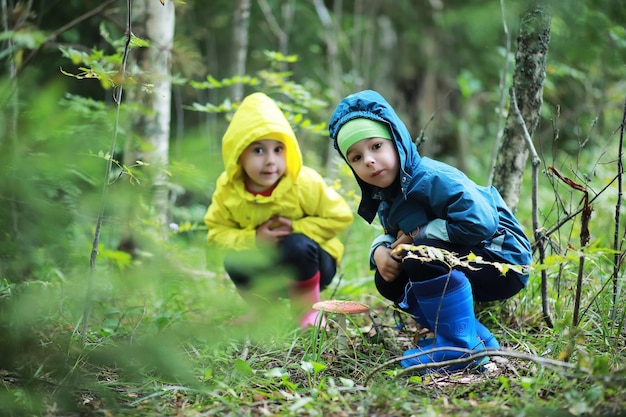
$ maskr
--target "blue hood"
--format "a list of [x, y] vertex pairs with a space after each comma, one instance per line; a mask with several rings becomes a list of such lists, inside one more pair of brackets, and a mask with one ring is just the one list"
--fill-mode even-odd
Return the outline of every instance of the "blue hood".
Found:
[[[389, 103], [378, 92], [371, 90], [365, 90], [345, 97], [338, 105], [331, 116], [329, 124], [329, 132], [335, 148], [342, 157], [347, 162], [346, 158], [339, 149], [337, 142], [337, 135], [342, 126], [349, 121], [356, 118], [366, 118], [387, 124], [389, 128], [399, 155], [401, 170], [400, 186], [405, 197], [415, 169], [419, 167], [421, 158], [406, 126]], [[362, 199], [358, 209], [358, 214], [371, 224], [375, 217], [380, 200], [384, 198], [382, 194], [383, 190], [365, 183], [355, 174], [356, 179], [362, 192]]]

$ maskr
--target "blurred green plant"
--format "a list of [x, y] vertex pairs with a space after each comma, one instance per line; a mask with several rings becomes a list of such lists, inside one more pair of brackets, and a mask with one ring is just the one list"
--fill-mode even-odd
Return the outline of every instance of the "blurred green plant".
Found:
[[[305, 116], [308, 113], [327, 107], [328, 103], [315, 97], [302, 85], [290, 79], [293, 73], [288, 71], [280, 71], [279, 66], [283, 63], [297, 63], [297, 55], [285, 56], [279, 52], [271, 51], [263, 51], [268, 62], [268, 68], [259, 71], [256, 76], [247, 75], [230, 77], [218, 80], [209, 74], [205, 81], [190, 81], [189, 84], [192, 88], [200, 90], [211, 89], [222, 89], [237, 84], [253, 87], [257, 91], [261, 91], [269, 95], [274, 99], [294, 128], [308, 131], [314, 134], [323, 135], [326, 131], [326, 121], [314, 122]], [[228, 119], [239, 105], [228, 98], [219, 104], [204, 103], [206, 104], [194, 103], [186, 108], [194, 111], [210, 113], [224, 113]]]

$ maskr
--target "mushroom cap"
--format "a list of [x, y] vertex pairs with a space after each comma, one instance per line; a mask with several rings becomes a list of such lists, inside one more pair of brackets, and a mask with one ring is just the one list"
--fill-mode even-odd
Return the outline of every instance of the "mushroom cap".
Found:
[[361, 313], [369, 311], [369, 306], [362, 303], [352, 301], [340, 300], [329, 300], [325, 301], [316, 302], [312, 307], [313, 309], [318, 310], [322, 310], [328, 312], [336, 313], [353, 314]]

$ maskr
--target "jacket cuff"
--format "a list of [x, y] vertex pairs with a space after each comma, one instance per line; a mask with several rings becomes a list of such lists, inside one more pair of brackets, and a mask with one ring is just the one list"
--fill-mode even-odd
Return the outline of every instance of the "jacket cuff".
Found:
[[443, 241], [450, 242], [450, 240], [447, 229], [447, 222], [442, 219], [435, 219], [429, 223], [421, 229], [419, 234], [419, 238], [423, 238], [434, 239]]
[[373, 258], [375, 250], [380, 246], [383, 245], [387, 247], [391, 247], [391, 245], [395, 240], [391, 235], [385, 234], [381, 234], [375, 238], [371, 245], [370, 250], [369, 256], [370, 264], [370, 269], [372, 270], [376, 269], [376, 265]]

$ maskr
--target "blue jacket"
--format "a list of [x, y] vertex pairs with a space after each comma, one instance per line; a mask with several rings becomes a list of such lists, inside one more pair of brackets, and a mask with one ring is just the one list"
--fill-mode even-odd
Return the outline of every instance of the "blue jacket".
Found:
[[329, 125], [329, 132], [335, 148], [341, 154], [337, 144], [337, 135], [341, 127], [351, 119], [363, 117], [382, 122], [388, 125], [397, 149], [401, 166], [398, 190], [382, 189], [367, 184], [354, 174], [362, 192], [362, 198], [357, 213], [370, 223], [378, 216], [385, 232], [372, 243], [372, 252], [379, 244], [394, 242], [400, 229], [407, 234], [421, 228], [418, 238], [438, 239], [466, 246], [481, 246], [506, 263], [524, 267], [524, 272], [518, 276], [525, 285], [529, 282], [528, 268], [532, 262], [530, 242], [517, 220], [508, 208], [497, 190], [493, 187], [479, 186], [458, 169], [446, 164], [420, 155], [407, 128], [387, 101], [377, 91], [365, 90], [346, 97], [339, 103], [332, 116]]

